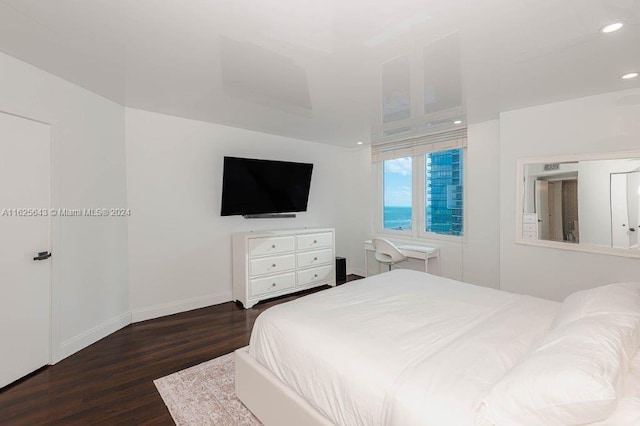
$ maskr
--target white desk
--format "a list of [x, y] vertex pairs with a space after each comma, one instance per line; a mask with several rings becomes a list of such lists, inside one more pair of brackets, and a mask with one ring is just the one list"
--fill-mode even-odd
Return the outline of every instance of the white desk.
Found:
[[[439, 248], [391, 241], [408, 259], [416, 259], [424, 261], [425, 268], [425, 272], [429, 272], [429, 259], [436, 259], [438, 267], [438, 275], [440, 272], [440, 265]], [[375, 252], [371, 239], [364, 242], [365, 260], [365, 273], [367, 277], [369, 275], [368, 252]]]

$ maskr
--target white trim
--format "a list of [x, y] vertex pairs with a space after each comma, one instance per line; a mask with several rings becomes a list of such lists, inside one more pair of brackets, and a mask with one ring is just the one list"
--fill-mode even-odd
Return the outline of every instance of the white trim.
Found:
[[579, 161], [606, 160], [610, 160], [632, 158], [640, 158], [640, 151], [634, 150], [628, 151], [611, 152], [599, 153], [582, 153], [546, 156], [526, 157], [517, 159], [518, 164], [547, 163], [578, 162]]
[[133, 323], [161, 317], [174, 314], [232, 301], [232, 296], [231, 292], [226, 292], [222, 293], [216, 293], [169, 303], [162, 304], [144, 308], [131, 310], [132, 320]]
[[75, 353], [83, 349], [124, 327], [131, 324], [131, 312], [125, 312], [105, 322], [63, 342], [55, 352], [53, 359], [54, 364]]
[[[59, 185], [55, 173], [55, 149], [58, 145], [57, 142], [58, 138], [54, 135], [59, 132], [59, 126], [58, 122], [51, 122], [18, 113], [11, 112], [7, 110], [0, 108], [0, 113], [49, 126], [49, 202], [48, 209], [54, 208], [54, 198], [57, 202], [59, 195], [58, 189]], [[54, 274], [55, 262], [51, 257], [47, 262], [49, 263], [49, 320], [48, 327], [49, 329], [47, 347], [48, 352], [47, 357], [50, 365], [55, 364], [55, 343], [58, 337], [54, 319], [53, 299], [55, 283], [59, 282]], [[59, 234], [59, 217], [54, 217], [49, 214], [49, 245], [48, 249], [51, 253], [55, 253], [56, 249], [55, 243]]]
[[426, 224], [426, 177], [425, 173], [426, 171], [426, 163], [425, 154], [421, 154], [415, 158], [419, 158], [416, 165], [416, 172], [414, 175], [414, 186], [415, 190], [413, 194], [414, 206], [414, 211], [416, 212], [415, 229], [414, 238], [419, 240], [425, 238], [425, 235], [432, 234], [432, 233], [424, 231]]
[[[54, 333], [53, 302], [54, 275], [55, 260], [52, 255], [49, 259], [49, 321], [48, 352], [49, 364], [53, 363], [54, 351]], [[58, 195], [58, 182], [54, 182], [54, 130], [53, 124], [43, 123], [49, 126], [49, 208], [53, 208], [54, 193]], [[49, 215], [49, 253], [55, 253], [56, 247], [55, 242], [58, 238], [54, 238], [54, 233], [59, 236], [59, 218]], [[34, 120], [41, 123], [40, 120]]]
[[587, 253], [608, 255], [633, 258], [640, 258], [640, 250], [614, 248], [610, 247], [591, 245], [583, 245], [563, 242], [543, 240], [539, 240], [516, 238], [516, 243], [525, 245], [564, 250]]

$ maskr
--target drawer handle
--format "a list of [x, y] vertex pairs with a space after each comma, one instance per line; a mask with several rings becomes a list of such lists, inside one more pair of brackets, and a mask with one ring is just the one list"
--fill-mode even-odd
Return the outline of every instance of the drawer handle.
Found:
[[313, 260], [316, 261], [319, 259], [316, 257], [315, 256]]
[[315, 240], [314, 239], [313, 244], [316, 244], [317, 242], [317, 240]]
[[276, 283], [274, 283], [276, 282], [272, 283], [271, 287], [276, 287]]
[[317, 272], [315, 275], [314, 273], [314, 278], [318, 277], [318, 276]]
[[276, 245], [274, 244], [272, 244], [271, 248], [276, 248]]
[[273, 266], [271, 267], [274, 267], [275, 269], [276, 265], [275, 263], [271, 265]]

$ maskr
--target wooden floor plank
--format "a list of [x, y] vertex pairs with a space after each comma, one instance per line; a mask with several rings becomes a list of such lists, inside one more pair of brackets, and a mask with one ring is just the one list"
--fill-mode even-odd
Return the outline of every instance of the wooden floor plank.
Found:
[[[248, 310], [241, 309], [236, 303], [231, 302], [130, 325], [54, 365], [46, 367], [0, 390], [0, 425], [74, 425], [101, 424], [172, 425], [173, 421], [154, 385], [153, 380], [231, 352], [248, 344], [252, 327], [259, 313], [270, 307], [327, 288], [323, 287], [261, 303]], [[348, 281], [362, 278], [350, 274]]]

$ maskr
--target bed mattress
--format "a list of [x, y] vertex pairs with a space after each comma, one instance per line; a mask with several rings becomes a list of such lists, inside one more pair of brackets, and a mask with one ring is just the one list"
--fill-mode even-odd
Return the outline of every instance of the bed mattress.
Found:
[[334, 423], [342, 425], [375, 425], [474, 424], [483, 397], [531, 346], [549, 330], [561, 303], [468, 284], [416, 271], [397, 270], [350, 283], [270, 308], [258, 317], [251, 336], [249, 354]]

